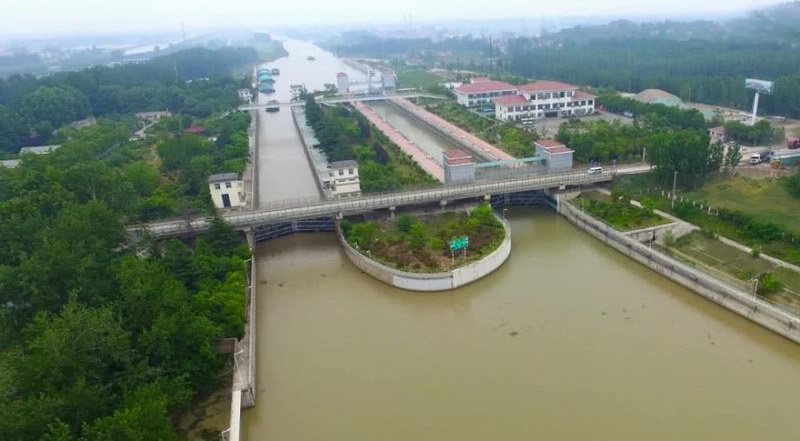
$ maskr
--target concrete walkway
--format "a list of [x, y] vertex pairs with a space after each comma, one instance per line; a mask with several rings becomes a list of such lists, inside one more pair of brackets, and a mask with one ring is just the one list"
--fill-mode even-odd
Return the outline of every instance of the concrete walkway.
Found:
[[476, 149], [484, 152], [493, 157], [498, 161], [503, 160], [512, 160], [516, 158], [497, 147], [483, 140], [469, 132], [430, 112], [412, 103], [406, 99], [397, 97], [392, 97], [391, 101], [399, 105], [419, 118], [438, 128], [441, 131], [447, 133], [453, 137], [471, 145]]
[[403, 136], [398, 130], [385, 121], [370, 108], [361, 102], [355, 102], [353, 106], [361, 113], [404, 152], [409, 155], [428, 173], [440, 182], [444, 182], [444, 174], [442, 166], [435, 160], [429, 156], [426, 152]]
[[[800, 266], [795, 265], [765, 254], [764, 253], [760, 253], [759, 257], [779, 267], [782, 267], [800, 273]], [[660, 210], [652, 210], [657, 214], [672, 221], [680, 223], [688, 227], [692, 230], [699, 230], [702, 228]], [[746, 246], [740, 243], [725, 237], [717, 235], [718, 240], [723, 243], [749, 254], [752, 254], [752, 248]], [[599, 187], [596, 191], [609, 195], [611, 195], [610, 191]], [[631, 204], [640, 208], [642, 208], [641, 202], [630, 200]]]

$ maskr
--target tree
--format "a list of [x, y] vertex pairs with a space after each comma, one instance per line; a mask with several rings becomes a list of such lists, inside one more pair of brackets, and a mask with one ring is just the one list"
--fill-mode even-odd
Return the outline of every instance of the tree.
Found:
[[4, 106], [0, 105], [0, 151], [15, 151], [18, 147], [22, 145], [29, 135], [29, 129], [27, 124], [18, 113]]
[[719, 171], [723, 164], [725, 157], [725, 150], [724, 145], [721, 141], [717, 141], [717, 142], [711, 145], [709, 149], [708, 164], [708, 170], [711, 172], [715, 172]]
[[787, 191], [793, 196], [800, 199], [800, 170], [793, 175], [785, 179], [784, 184]]
[[[24, 96], [22, 102], [21, 113], [32, 123], [47, 121], [55, 127], [59, 127], [65, 124], [85, 117], [89, 111], [89, 105], [86, 97], [77, 90], [69, 86], [60, 86], [56, 87], [46, 86], [40, 86], [32, 92]], [[41, 132], [40, 135], [50, 135]]]
[[738, 143], [734, 143], [729, 146], [725, 156], [725, 167], [734, 170], [738, 166], [742, 159], [741, 148]]

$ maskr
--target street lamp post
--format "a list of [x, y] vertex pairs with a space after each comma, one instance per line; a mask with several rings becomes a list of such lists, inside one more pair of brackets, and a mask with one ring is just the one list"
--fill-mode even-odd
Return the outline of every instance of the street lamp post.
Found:
[[674, 172], [672, 195], [671, 208], [674, 209], [674, 207], [676, 196], [676, 189], [677, 175], [678, 173], [676, 169]]

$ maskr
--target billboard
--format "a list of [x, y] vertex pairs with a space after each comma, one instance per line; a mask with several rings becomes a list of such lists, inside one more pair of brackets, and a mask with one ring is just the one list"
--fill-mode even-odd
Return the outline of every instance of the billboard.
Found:
[[774, 88], [774, 82], [770, 81], [761, 80], [755, 79], [745, 79], [745, 88], [752, 89], [760, 93], [771, 94]]

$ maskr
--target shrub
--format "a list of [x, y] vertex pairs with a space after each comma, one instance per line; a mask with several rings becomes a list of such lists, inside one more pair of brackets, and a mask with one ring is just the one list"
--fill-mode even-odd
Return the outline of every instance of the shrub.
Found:
[[760, 257], [761, 251], [761, 247], [759, 246], [753, 246], [751, 250], [751, 253], [752, 257], [756, 258]]
[[759, 277], [758, 294], [769, 294], [781, 291], [783, 287], [782, 283], [773, 273], [767, 272], [760, 275]]

